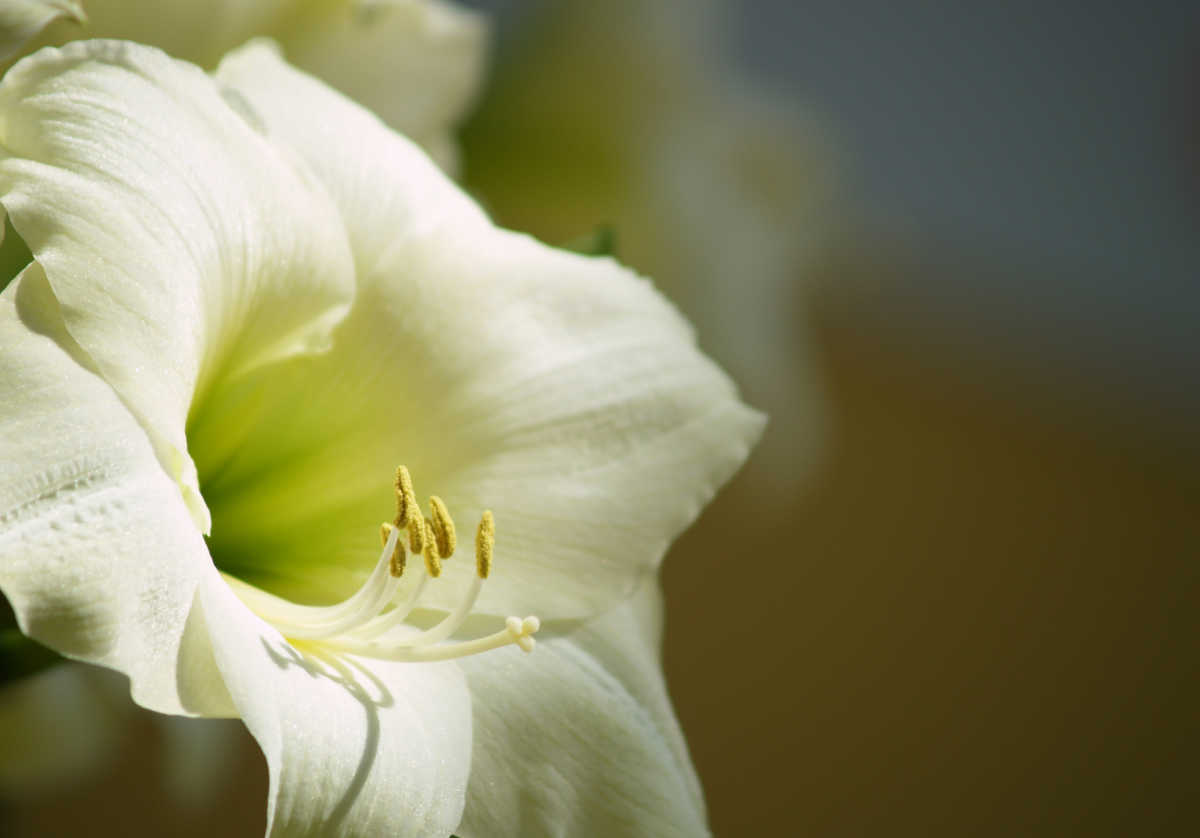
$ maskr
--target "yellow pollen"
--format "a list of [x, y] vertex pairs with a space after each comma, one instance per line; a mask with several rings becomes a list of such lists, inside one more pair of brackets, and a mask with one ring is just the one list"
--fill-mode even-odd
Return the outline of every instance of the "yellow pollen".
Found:
[[394, 482], [396, 499], [396, 513], [394, 526], [402, 528], [408, 524], [408, 517], [412, 509], [417, 506], [410, 474], [405, 466], [401, 465], [397, 469]]
[[411, 551], [418, 554], [424, 551], [426, 535], [430, 533], [430, 529], [419, 507], [414, 504], [408, 511], [408, 524], [407, 529], [409, 537], [409, 546]]
[[489, 510], [485, 510], [478, 526], [475, 543], [476, 553], [476, 563], [477, 573], [480, 579], [486, 579], [489, 575], [492, 563], [493, 551], [495, 540], [495, 527], [493, 513]]
[[454, 523], [444, 502], [438, 496], [430, 496], [430, 506], [433, 534], [436, 540], [437, 549], [440, 557], [447, 559], [451, 557], [456, 549], [456, 532]]
[[437, 578], [441, 572], [441, 559], [432, 526], [428, 522], [424, 522], [425, 529], [424, 538], [424, 547], [423, 554], [428, 575], [432, 578]]

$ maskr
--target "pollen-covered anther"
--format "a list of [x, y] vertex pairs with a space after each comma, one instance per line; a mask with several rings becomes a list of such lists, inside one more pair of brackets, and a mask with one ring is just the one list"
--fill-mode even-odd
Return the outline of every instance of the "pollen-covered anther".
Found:
[[415, 495], [410, 474], [405, 466], [399, 465], [396, 471], [394, 482], [396, 505], [396, 512], [394, 523], [396, 527], [403, 528], [407, 526], [409, 511], [416, 506]]
[[424, 552], [426, 535], [430, 530], [419, 507], [414, 504], [408, 511], [407, 531], [409, 538], [409, 549], [415, 554], [420, 554]]
[[432, 524], [428, 521], [423, 521], [424, 525], [423, 546], [423, 556], [427, 573], [432, 579], [441, 576], [441, 557]]
[[476, 556], [476, 566], [477, 574], [480, 579], [487, 579], [491, 571], [495, 539], [495, 525], [492, 510], [485, 510], [478, 525], [475, 542]]
[[455, 525], [444, 502], [438, 496], [430, 496], [430, 517], [438, 551], [441, 558], [448, 559], [454, 554], [457, 546], [457, 539]]

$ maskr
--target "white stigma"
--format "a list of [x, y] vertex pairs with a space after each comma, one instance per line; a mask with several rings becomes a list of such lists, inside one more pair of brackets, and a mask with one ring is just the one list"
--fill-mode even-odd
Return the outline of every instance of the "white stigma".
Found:
[[[330, 606], [302, 606], [280, 598], [228, 576], [224, 577], [247, 606], [290, 640], [320, 643], [323, 647], [386, 660], [419, 662], [440, 661], [476, 654], [514, 644], [527, 653], [533, 650], [540, 623], [538, 617], [508, 617], [502, 630], [480, 638], [448, 642], [472, 613], [492, 563], [495, 527], [491, 511], [485, 512], [476, 537], [476, 573], [459, 604], [431, 627], [422, 631], [406, 622], [434, 577], [441, 574], [441, 560], [451, 558], [439, 554], [439, 546], [453, 552], [455, 544], [453, 524], [442, 500], [433, 498], [431, 519], [435, 522], [425, 530], [425, 521], [414, 498], [406, 468], [397, 472], [396, 490], [398, 511], [395, 523], [382, 526], [386, 537], [377, 563], [359, 590], [341, 602]], [[422, 553], [426, 561], [414, 563], [418, 578], [401, 602], [395, 601], [406, 564], [403, 537], [407, 527], [413, 553]]]

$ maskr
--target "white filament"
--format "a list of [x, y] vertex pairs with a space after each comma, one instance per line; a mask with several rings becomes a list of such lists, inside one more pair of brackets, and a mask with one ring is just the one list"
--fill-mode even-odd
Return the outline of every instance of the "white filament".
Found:
[[431, 628], [418, 632], [405, 622], [418, 603], [429, 582], [429, 576], [423, 567], [419, 568], [420, 577], [404, 601], [388, 609], [398, 591], [400, 580], [390, 574], [390, 558], [402, 531], [395, 527], [389, 534], [373, 571], [357, 591], [342, 602], [329, 606], [303, 606], [281, 599], [231, 577], [225, 577], [235, 592], [250, 609], [288, 638], [306, 641], [319, 640], [325, 647], [392, 661], [438, 661], [476, 654], [514, 643], [527, 652], [534, 648], [533, 634], [541, 627], [537, 617], [508, 617], [504, 629], [482, 638], [445, 644], [472, 613], [485, 580], [476, 575], [459, 604]]

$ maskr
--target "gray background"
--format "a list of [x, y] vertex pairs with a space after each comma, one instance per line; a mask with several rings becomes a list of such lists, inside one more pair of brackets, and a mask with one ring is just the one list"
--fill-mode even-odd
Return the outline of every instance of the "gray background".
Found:
[[[875, 0], [754, 0], [727, 4], [729, 45], [746, 71], [826, 120], [848, 162], [846, 196], [862, 223], [873, 229], [930, 243], [944, 269], [905, 273], [903, 287], [890, 289], [880, 305], [918, 329], [932, 330], [992, 353], [1043, 363], [1102, 380], [1129, 400], [1152, 399], [1164, 407], [1196, 409], [1194, 382], [1200, 366], [1194, 338], [1200, 311], [1200, 147], [1200, 3], [1009, 2], [988, 4]], [[475, 0], [497, 14], [501, 38], [509, 38], [544, 4], [534, 0]]]

